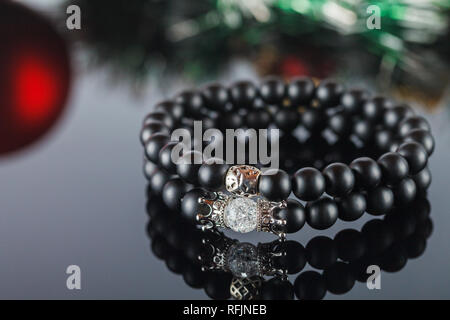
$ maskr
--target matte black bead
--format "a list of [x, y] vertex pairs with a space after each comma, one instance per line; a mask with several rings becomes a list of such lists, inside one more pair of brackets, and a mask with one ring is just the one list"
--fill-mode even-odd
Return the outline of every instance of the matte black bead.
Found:
[[392, 152], [396, 152], [400, 145], [401, 143], [402, 145], [402, 141], [397, 139], [393, 139], [390, 144], [387, 150], [386, 151]]
[[161, 122], [170, 128], [173, 128], [175, 124], [175, 120], [172, 116], [165, 112], [160, 111], [156, 111], [149, 114], [144, 118], [143, 125], [144, 126], [150, 123], [157, 121]]
[[160, 259], [166, 259], [172, 249], [172, 248], [167, 242], [164, 237], [158, 234], [157, 236], [152, 239], [151, 248], [154, 255]]
[[377, 96], [368, 100], [363, 104], [361, 113], [364, 118], [372, 122], [377, 122], [382, 119], [383, 116], [386, 109], [391, 103], [389, 100], [384, 97], [378, 96]]
[[321, 106], [326, 107], [336, 106], [340, 102], [341, 96], [345, 88], [340, 84], [330, 79], [328, 79], [321, 82], [318, 86], [316, 92], [316, 96]]
[[219, 84], [210, 84], [203, 89], [202, 92], [206, 106], [214, 110], [223, 112], [227, 111], [227, 105], [230, 100], [228, 89], [223, 86]]
[[272, 108], [276, 110], [279, 107], [276, 105], [267, 105], [261, 98], [257, 97], [253, 102], [252, 104], [252, 108], [250, 109], [255, 109], [260, 110], [264, 109], [268, 111], [270, 114]]
[[181, 201], [181, 216], [191, 223], [195, 223], [197, 214], [207, 214], [209, 209], [208, 209], [207, 205], [199, 203], [199, 198], [207, 195], [206, 191], [200, 188], [194, 188], [188, 192], [184, 195]]
[[248, 128], [259, 129], [266, 129], [270, 124], [272, 119], [271, 114], [267, 111], [263, 109], [258, 109], [256, 110], [251, 110], [247, 113], [246, 117], [246, 121]]
[[366, 157], [362, 157], [356, 159], [351, 162], [350, 167], [354, 173], [355, 179], [355, 184], [357, 189], [371, 189], [376, 187], [380, 182], [382, 177], [382, 173], [380, 168], [377, 163], [377, 162], [370, 158]]
[[409, 167], [409, 174], [415, 174], [422, 170], [427, 164], [428, 158], [428, 154], [424, 147], [420, 144], [416, 142], [407, 142], [400, 145], [396, 152], [401, 155], [407, 160]]
[[419, 191], [423, 191], [427, 190], [431, 183], [432, 179], [431, 173], [427, 166], [423, 170], [413, 176], [412, 177], [415, 182], [416, 186]]
[[372, 190], [367, 193], [367, 207], [366, 211], [370, 214], [375, 215], [380, 215], [388, 213], [392, 209], [394, 202], [394, 195], [391, 189], [384, 186], [380, 186]]
[[186, 232], [182, 232], [185, 236], [185, 242], [182, 249], [187, 257], [193, 262], [197, 262], [200, 255], [204, 255], [204, 251], [205, 247], [202, 241], [204, 239], [201, 233], [204, 233], [199, 229], [189, 228], [190, 231]]
[[[407, 213], [411, 212], [408, 210], [410, 208], [413, 210], [412, 215], [416, 221], [420, 224], [424, 221], [429, 218], [431, 211], [431, 205], [428, 199], [422, 196], [418, 196], [414, 201], [408, 209], [407, 209], [406, 213]], [[417, 188], [417, 183], [416, 186]]]
[[168, 135], [170, 134], [170, 131], [168, 127], [163, 123], [155, 120], [146, 124], [142, 129], [140, 133], [140, 140], [143, 145], [145, 145], [146, 141], [150, 138], [150, 136], [156, 133], [160, 133]]
[[351, 263], [350, 264], [351, 269], [352, 273], [356, 278], [358, 282], [366, 283], [370, 274], [367, 274], [367, 268], [368, 266], [378, 262], [378, 261], [370, 257], [364, 257], [360, 259]]
[[286, 225], [285, 229], [287, 233], [294, 233], [300, 230], [304, 225], [306, 220], [304, 207], [301, 203], [297, 201], [292, 199], [287, 199], [287, 208], [278, 209], [274, 212], [278, 218], [286, 220]]
[[353, 192], [343, 198], [341, 198], [336, 201], [338, 206], [339, 214], [339, 218], [344, 221], [354, 221], [358, 219], [362, 216], [366, 209], [367, 204], [365, 197], [362, 193]]
[[166, 265], [169, 270], [176, 274], [180, 274], [184, 271], [185, 263], [186, 265], [186, 260], [183, 256], [179, 255], [175, 249], [172, 246], [167, 255], [165, 258]]
[[355, 179], [352, 170], [346, 165], [342, 163], [332, 163], [325, 168], [322, 172], [325, 178], [326, 184], [326, 192], [330, 195], [334, 197], [342, 197], [350, 193], [353, 189], [355, 183]]
[[323, 276], [327, 286], [328, 291], [334, 294], [343, 294], [351, 290], [354, 285], [356, 280], [351, 271], [349, 265], [342, 262], [338, 262], [332, 266], [324, 271]]
[[298, 112], [295, 108], [282, 107], [279, 110], [274, 116], [274, 121], [278, 128], [283, 131], [287, 132], [291, 132], [296, 128], [299, 123], [300, 116]]
[[183, 273], [183, 279], [190, 287], [198, 289], [203, 287], [206, 281], [206, 278], [207, 274], [201, 270], [201, 267], [195, 264], [191, 263], [188, 263]]
[[[168, 223], [169, 225], [168, 230], [163, 233], [165, 236], [169, 244], [174, 248], [180, 250], [184, 250], [186, 243], [189, 239], [188, 230], [191, 230], [192, 225], [186, 223], [186, 221], [182, 219], [174, 213], [173, 220], [169, 220]], [[179, 202], [181, 203], [182, 196]]]
[[229, 165], [219, 162], [224, 162], [219, 159], [212, 158], [207, 160], [200, 168], [198, 172], [198, 180], [201, 186], [202, 186], [208, 190], [212, 191], [216, 191], [223, 187], [224, 187], [224, 183], [225, 175], [229, 167]]
[[398, 105], [391, 108], [387, 109], [384, 115], [383, 121], [386, 128], [391, 129], [392, 129], [396, 128], [399, 123], [405, 119], [409, 117], [414, 116], [414, 112], [413, 111], [409, 106], [405, 105]]
[[158, 163], [159, 155], [160, 150], [170, 141], [170, 137], [166, 134], [160, 133], [156, 133], [147, 139], [145, 146], [145, 153], [148, 159], [154, 163]]
[[[219, 116], [216, 117], [215, 115], [211, 114], [209, 116], [202, 119], [203, 132], [211, 128], [218, 128]], [[213, 117], [214, 115], [214, 119]]]
[[370, 141], [372, 137], [373, 130], [373, 126], [371, 122], [369, 120], [361, 119], [356, 119], [354, 123], [353, 124], [353, 129], [352, 127], [353, 132], [361, 141], [366, 142]]
[[199, 116], [201, 113], [201, 111], [204, 106], [204, 101], [203, 97], [201, 93], [195, 90], [185, 90], [179, 94], [174, 98], [175, 102], [184, 106], [185, 112], [187, 115], [194, 116]]
[[203, 162], [202, 160], [203, 156], [201, 152], [195, 151], [187, 151], [182, 157], [177, 165], [177, 172], [180, 177], [190, 183], [194, 184], [198, 184], [198, 172]]
[[419, 235], [413, 235], [406, 240], [406, 248], [408, 256], [411, 259], [420, 257], [424, 252], [426, 248], [426, 239]]
[[[394, 193], [395, 213], [384, 216], [384, 220], [386, 223], [393, 231], [397, 240], [403, 240], [410, 236], [414, 233], [417, 224], [417, 220], [415, 219], [414, 215], [409, 212], [412, 209], [406, 206], [406, 202], [399, 201], [395, 190], [393, 190]], [[401, 181], [396, 187], [402, 184]], [[415, 200], [413, 198], [411, 201]], [[401, 207], [405, 206], [405, 208]]]
[[[153, 222], [154, 228], [158, 234], [163, 235], [168, 242], [166, 235], [167, 234], [171, 233], [171, 223], [173, 223], [174, 216], [173, 214], [173, 210], [172, 210], [166, 205], [161, 196], [161, 200], [164, 206], [164, 210], [161, 210], [157, 215], [151, 222]], [[166, 217], [163, 217], [165, 213]]]
[[417, 116], [412, 116], [400, 122], [398, 126], [398, 132], [400, 136], [406, 136], [412, 131], [416, 129], [421, 129], [429, 131], [431, 130], [431, 128], [429, 124], [423, 117]]
[[376, 256], [381, 254], [387, 250], [391, 246], [395, 240], [395, 234], [393, 230], [385, 221], [378, 219], [374, 219], [364, 224], [364, 225], [361, 231], [363, 235], [366, 240], [368, 247], [368, 252], [372, 256]]
[[306, 246], [307, 256], [308, 263], [313, 267], [319, 269], [325, 269], [333, 265], [337, 261], [338, 257], [338, 253], [337, 249], [336, 244], [333, 240], [325, 236], [316, 236], [308, 242]]
[[287, 199], [292, 190], [290, 178], [288, 174], [284, 170], [278, 169], [269, 169], [264, 174], [260, 175], [258, 185], [258, 189], [261, 195], [265, 197], [271, 201], [281, 201]]
[[279, 78], [275, 77], [269, 77], [264, 79], [260, 87], [260, 95], [262, 99], [266, 102], [270, 104], [281, 104], [285, 96], [286, 90], [285, 84], [283, 80]]
[[181, 200], [184, 195], [189, 189], [191, 186], [179, 178], [175, 178], [168, 180], [165, 184], [163, 188], [162, 195], [164, 202], [170, 209], [175, 210], [180, 210], [181, 204]]
[[143, 170], [145, 177], [149, 180], [154, 171], [158, 168], [158, 166], [152, 162], [147, 160], [148, 159], [144, 159], [144, 163]]
[[318, 108], [307, 108], [301, 115], [301, 124], [303, 124], [306, 129], [311, 133], [318, 133], [325, 129], [328, 123], [327, 119], [328, 119], [326, 113], [322, 110]]
[[173, 102], [168, 100], [169, 101], [165, 101], [158, 103], [155, 107], [155, 111], [160, 112], [164, 112], [169, 114], [173, 117], [172, 118], [178, 121], [182, 119], [184, 115], [184, 106], [181, 104]]
[[172, 161], [172, 152], [174, 148], [178, 145], [178, 142], [173, 141], [168, 143], [162, 148], [161, 149], [159, 153], [159, 165], [168, 172], [172, 174], [176, 174], [177, 172], [176, 164]]
[[346, 136], [350, 134], [352, 129], [351, 124], [351, 120], [346, 112], [341, 111], [331, 116], [328, 121], [330, 129], [339, 136]]
[[170, 178], [170, 174], [165, 171], [161, 169], [157, 169], [152, 172], [152, 174], [148, 176], [149, 186], [149, 187], [154, 195], [160, 196], [162, 193], [163, 188], [166, 183]]
[[274, 260], [277, 269], [287, 270], [287, 274], [295, 274], [299, 272], [303, 269], [306, 264], [306, 251], [304, 247], [296, 241], [291, 240], [282, 242], [276, 250], [277, 253], [284, 253], [278, 257], [275, 257]]
[[291, 101], [291, 105], [304, 105], [309, 104], [314, 95], [315, 87], [314, 83], [311, 78], [305, 77], [299, 77], [291, 80], [287, 87], [287, 95], [290, 101]]
[[362, 89], [360, 89], [354, 88], [356, 89], [351, 89], [343, 93], [342, 97], [341, 98], [341, 104], [344, 108], [346, 112], [352, 114], [359, 113], [362, 107], [362, 106], [369, 97], [369, 96], [368, 92]]
[[166, 259], [166, 265], [169, 270], [176, 274], [182, 274], [185, 270], [186, 267], [188, 263], [187, 258], [183, 255], [177, 254], [179, 253], [175, 251], [170, 253]]
[[393, 185], [397, 183], [408, 175], [409, 171], [409, 166], [407, 161], [404, 157], [397, 153], [393, 152], [388, 152], [383, 155], [379, 158], [377, 162], [381, 169], [384, 181], [389, 184]]
[[296, 295], [299, 300], [321, 300], [325, 295], [327, 291], [326, 288], [326, 284], [321, 274], [315, 271], [305, 271], [299, 275], [296, 279], [294, 283], [294, 290]]
[[416, 185], [413, 179], [409, 178], [404, 178], [406, 179], [401, 180], [398, 184], [393, 187], [394, 198], [396, 204], [403, 205], [407, 204], [411, 202], [415, 199], [417, 190]]
[[300, 200], [309, 201], [315, 200], [319, 198], [325, 191], [325, 179], [321, 172], [314, 168], [310, 167], [306, 167], [299, 170], [295, 173], [292, 180], [293, 182], [293, 192]]
[[308, 202], [306, 206], [306, 221], [312, 228], [320, 230], [326, 229], [332, 226], [336, 221], [338, 217], [338, 209], [337, 205], [335, 201], [329, 198], [322, 198], [312, 202]]
[[230, 287], [232, 279], [231, 273], [219, 272], [209, 272], [207, 278], [206, 283], [204, 289], [206, 294], [211, 298], [217, 300], [225, 300], [230, 298]]
[[148, 232], [150, 237], [153, 238], [157, 234], [158, 234], [160, 229], [156, 226], [153, 220], [159, 220], [163, 216], [162, 212], [167, 211], [167, 207], [162, 199], [159, 195], [155, 195], [151, 190], [150, 185], [147, 185], [147, 201], [145, 205], [145, 208], [150, 219], [149, 223], [147, 225], [146, 231]]
[[421, 196], [417, 197], [413, 204], [412, 204], [411, 208], [415, 208], [413, 214], [416, 221], [421, 222], [429, 218], [431, 211], [431, 205], [429, 199], [421, 195]]
[[422, 222], [417, 226], [415, 234], [418, 235], [422, 236], [426, 238], [430, 237], [433, 231], [433, 223], [431, 219], [429, 218], [428, 218]]
[[251, 107], [254, 100], [258, 95], [258, 90], [252, 82], [248, 81], [238, 81], [233, 84], [229, 89], [230, 94], [232, 102], [236, 108], [247, 108]]
[[351, 262], [355, 261], [363, 257], [367, 251], [367, 246], [364, 238], [362, 234], [358, 231], [354, 229], [344, 229], [335, 236], [334, 241], [336, 244], [339, 258], [344, 261]]
[[154, 194], [151, 188], [150, 184], [147, 185], [146, 196], [147, 196], [146, 209], [148, 215], [151, 219], [163, 216], [163, 215], [165, 215], [160, 213], [167, 209], [162, 199], [159, 195]]
[[397, 272], [401, 270], [406, 264], [408, 259], [406, 250], [403, 244], [395, 244], [385, 252], [382, 257], [380, 265], [381, 269], [387, 272]]
[[275, 277], [262, 284], [260, 298], [263, 300], [293, 300], [294, 296], [293, 285], [287, 280], [283, 280], [279, 277]]
[[422, 144], [426, 150], [429, 156], [433, 153], [435, 145], [434, 139], [430, 132], [428, 130], [422, 129], [416, 129], [411, 131], [404, 137], [404, 141], [406, 142], [413, 141]]
[[236, 129], [244, 127], [244, 122], [245, 118], [237, 113], [233, 112], [229, 112], [222, 116], [220, 122], [221, 123], [220, 127], [225, 130], [226, 129]]
[[384, 152], [389, 151], [393, 142], [394, 138], [393, 134], [389, 130], [383, 129], [385, 130], [379, 130], [375, 132], [374, 139], [375, 144], [378, 149], [379, 150]]

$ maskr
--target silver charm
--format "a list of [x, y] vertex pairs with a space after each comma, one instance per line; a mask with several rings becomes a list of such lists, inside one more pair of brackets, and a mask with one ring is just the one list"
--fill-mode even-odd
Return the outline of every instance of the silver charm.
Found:
[[206, 205], [208, 209], [206, 214], [197, 213], [197, 221], [202, 225], [202, 229], [211, 229], [217, 227], [227, 228], [242, 233], [246, 233], [254, 230], [274, 233], [283, 239], [285, 236], [284, 227], [286, 224], [286, 220], [277, 218], [273, 215], [276, 208], [284, 208], [288, 205], [286, 201], [277, 202], [273, 202], [260, 198], [239, 197], [232, 195], [227, 195], [221, 192], [215, 192], [212, 199], [201, 197], [198, 203]]
[[229, 168], [226, 174], [225, 179], [225, 184], [226, 190], [233, 194], [243, 196], [250, 197], [258, 195], [257, 187], [258, 183], [258, 179], [261, 173], [259, 169], [255, 167], [247, 165], [237, 165]]

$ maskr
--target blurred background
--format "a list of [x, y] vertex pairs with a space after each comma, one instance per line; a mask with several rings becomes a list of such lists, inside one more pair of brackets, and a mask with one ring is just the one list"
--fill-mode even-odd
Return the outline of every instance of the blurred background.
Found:
[[[150, 255], [144, 230], [145, 180], [142, 174], [142, 152], [138, 139], [141, 120], [156, 102], [173, 96], [179, 90], [218, 80], [225, 83], [244, 78], [256, 81], [267, 75], [279, 75], [287, 80], [298, 75], [338, 79], [350, 87], [356, 85], [410, 104], [430, 120], [438, 144], [431, 168], [436, 178], [431, 190], [430, 203], [441, 211], [448, 211], [447, 175], [450, 112], [449, 77], [450, 3], [446, 0], [403, 0], [381, 1], [347, 0], [201, 0], [193, 1], [171, 0], [96, 1], [80, 0], [0, 0], [0, 201], [3, 212], [0, 216], [1, 298], [55, 298], [90, 297], [170, 298], [175, 296], [169, 285], [152, 291], [156, 278], [171, 284], [174, 280], [164, 273], [150, 272], [156, 263]], [[80, 293], [66, 291], [64, 270], [68, 264], [77, 264], [88, 270], [85, 290]], [[443, 218], [432, 240], [438, 245], [433, 257], [445, 261], [441, 270], [447, 270], [450, 262], [445, 246], [447, 239], [444, 225], [450, 226], [450, 218]], [[81, 9], [81, 29], [67, 29], [68, 9], [71, 4]], [[367, 20], [377, 12], [367, 10], [372, 4], [379, 8], [381, 29], [368, 29]], [[450, 297], [449, 286], [436, 293], [424, 290], [425, 297]], [[393, 291], [393, 296], [407, 297], [417, 292]], [[418, 284], [431, 289], [434, 282]]]
[[[153, 97], [168, 96], [178, 87], [192, 86], [221, 78], [258, 77], [276, 74], [288, 79], [300, 75], [337, 78], [349, 85], [357, 84], [378, 91], [431, 112], [445, 107], [448, 98], [449, 42], [449, 16], [450, 4], [446, 1], [393, 1], [333, 0], [328, 1], [288, 0], [201, 0], [190, 3], [181, 0], [91, 1], [24, 0], [20, 1], [1, 1], [9, 10], [2, 9], [3, 67], [13, 66], [1, 80], [7, 84], [12, 82], [17, 96], [35, 86], [21, 101], [2, 93], [4, 110], [20, 109], [22, 122], [10, 126], [9, 131], [21, 127], [19, 134], [28, 135], [14, 142], [2, 142], [4, 152], [21, 148], [28, 140], [39, 139], [42, 130], [56, 122], [60, 111], [64, 108], [72, 79], [82, 72], [105, 72], [109, 83], [128, 87], [136, 98], [148, 95]], [[74, 12], [66, 9], [75, 4], [80, 10], [79, 29], [68, 29], [67, 24]], [[20, 2], [34, 10], [28, 11], [9, 3]], [[4, 118], [12, 117], [14, 113], [8, 113]], [[39, 87], [29, 83], [40, 82]]]

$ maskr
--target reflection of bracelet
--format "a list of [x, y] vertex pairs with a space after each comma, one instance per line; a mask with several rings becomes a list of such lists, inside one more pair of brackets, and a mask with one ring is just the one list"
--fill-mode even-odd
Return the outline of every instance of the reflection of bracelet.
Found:
[[328, 291], [334, 294], [343, 294], [351, 290], [356, 281], [366, 282], [370, 274], [367, 271], [368, 266], [375, 265], [386, 272], [398, 272], [405, 266], [408, 260], [422, 255], [426, 247], [426, 242], [432, 231], [432, 222], [430, 218], [430, 205], [425, 198], [419, 197], [406, 209], [395, 209], [383, 219], [374, 219], [366, 222], [360, 231], [353, 229], [342, 230], [332, 239], [325, 236], [315, 236], [305, 246], [295, 241], [278, 240], [268, 243], [254, 245], [233, 240], [216, 231], [201, 232], [191, 224], [179, 219], [180, 213], [167, 208], [159, 196], [154, 196], [150, 191], [147, 208], [150, 219], [147, 227], [153, 253], [159, 258], [164, 260], [170, 271], [182, 275], [186, 283], [193, 288], [202, 288], [212, 299], [227, 299], [231, 296], [236, 299], [293, 299], [294, 295], [299, 299], [322, 299]]
[[[161, 168], [149, 175], [150, 183], [156, 192], [161, 192], [168, 206], [174, 208], [180, 207], [183, 195], [183, 214], [196, 218], [207, 228], [217, 226], [226, 227], [241, 232], [256, 230], [273, 232], [281, 236], [301, 229], [305, 222], [315, 229], [325, 229], [333, 225], [339, 216], [344, 221], [356, 220], [366, 211], [374, 216], [388, 213], [396, 205], [407, 204], [415, 198], [417, 191], [426, 190], [431, 180], [430, 172], [426, 167], [429, 155], [433, 152], [434, 142], [428, 122], [421, 117], [415, 115], [410, 107], [403, 105], [395, 105], [384, 97], [369, 98], [365, 91], [355, 89], [345, 91], [341, 85], [329, 80], [322, 81], [317, 87], [310, 78], [298, 78], [288, 84], [271, 77], [258, 88], [250, 82], [237, 82], [227, 89], [219, 85], [211, 85], [200, 91], [185, 91], [172, 100], [158, 104], [155, 111], [145, 118], [141, 136], [147, 159]], [[208, 129], [217, 125], [221, 130], [228, 128], [267, 128], [272, 122], [288, 136], [300, 124], [315, 136], [326, 129], [334, 134], [338, 141], [357, 139], [366, 149], [356, 149], [356, 153], [364, 156], [348, 161], [349, 165], [324, 159], [326, 168], [302, 167], [291, 176], [280, 168], [261, 173], [258, 168], [247, 165], [230, 166], [208, 158], [203, 164], [192, 164], [192, 159], [203, 156], [196, 151], [189, 151], [182, 156], [191, 162], [177, 164], [172, 163], [171, 154], [178, 142], [170, 141], [169, 134], [183, 122], [184, 127], [191, 128], [187, 119], [202, 119]], [[290, 149], [281, 151], [290, 159], [296, 159], [303, 150]], [[198, 185], [216, 194], [208, 195], [197, 189], [187, 192], [190, 184]], [[301, 203], [292, 199], [286, 200], [292, 191], [300, 200], [307, 201], [306, 211]], [[276, 107], [261, 108], [264, 104]], [[179, 178], [172, 178], [172, 174], [178, 174]], [[218, 190], [228, 190], [231, 195]], [[321, 197], [325, 192], [331, 197]], [[193, 205], [200, 199], [201, 204]]]

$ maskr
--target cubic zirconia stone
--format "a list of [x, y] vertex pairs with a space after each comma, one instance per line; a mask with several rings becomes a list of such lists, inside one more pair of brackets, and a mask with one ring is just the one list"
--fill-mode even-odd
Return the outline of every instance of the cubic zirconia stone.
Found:
[[257, 203], [255, 201], [248, 198], [235, 198], [230, 201], [226, 207], [224, 213], [224, 221], [227, 226], [233, 230], [237, 232], [245, 233], [250, 232], [256, 229], [257, 225], [258, 213]]
[[249, 243], [237, 243], [232, 246], [229, 250], [226, 258], [227, 264], [229, 269], [233, 275], [240, 278], [244, 278], [251, 277], [257, 274], [258, 270], [257, 254], [257, 250], [255, 246]]

